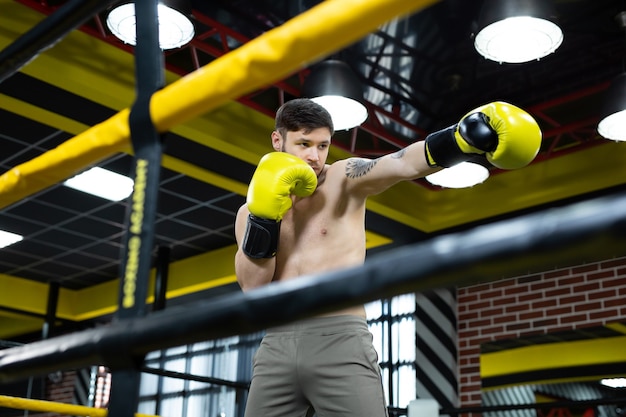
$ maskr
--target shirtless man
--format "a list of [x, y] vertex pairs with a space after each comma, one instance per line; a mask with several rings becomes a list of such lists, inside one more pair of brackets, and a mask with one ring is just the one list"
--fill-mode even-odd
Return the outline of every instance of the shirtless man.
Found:
[[[376, 159], [350, 158], [327, 165], [326, 161], [334, 130], [330, 115], [320, 106], [308, 99], [296, 99], [285, 103], [276, 113], [276, 129], [270, 134], [274, 151], [261, 160], [249, 186], [247, 202], [238, 212], [235, 227], [238, 250], [235, 257], [236, 276], [243, 292], [269, 283], [296, 279], [300, 276], [360, 265], [365, 259], [365, 217], [367, 197], [381, 192], [402, 180], [413, 180], [479, 155], [484, 155], [493, 165], [507, 169], [519, 168], [531, 162], [539, 150], [541, 132], [532, 117], [519, 108], [503, 102], [490, 103], [469, 113], [456, 125], [432, 134], [424, 141], [416, 142], [397, 152]], [[246, 408], [246, 417], [305, 417], [316, 413], [318, 417], [375, 417], [388, 416], [377, 355], [367, 326], [364, 307], [357, 306], [268, 330], [254, 359], [254, 371]]]

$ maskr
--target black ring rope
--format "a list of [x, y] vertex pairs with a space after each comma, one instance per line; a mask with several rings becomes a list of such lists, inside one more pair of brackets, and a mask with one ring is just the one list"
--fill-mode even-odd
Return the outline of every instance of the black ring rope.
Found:
[[448, 286], [481, 282], [554, 268], [601, 260], [626, 254], [626, 195], [614, 195], [478, 227], [468, 231], [450, 234], [373, 256], [362, 266], [272, 284], [244, 293], [232, 293], [195, 303], [155, 312], [145, 317], [121, 320], [108, 326], [56, 337], [22, 346], [0, 351], [0, 383], [56, 370], [97, 364], [109, 366], [121, 355], [142, 356], [152, 351], [217, 338], [249, 333], [317, 314], [390, 296]]
[[80, 26], [97, 13], [105, 9], [115, 1], [89, 0], [69, 0], [56, 11], [20, 37], [0, 52], [0, 82], [9, 78], [42, 52], [51, 47], [66, 36], [70, 32]]

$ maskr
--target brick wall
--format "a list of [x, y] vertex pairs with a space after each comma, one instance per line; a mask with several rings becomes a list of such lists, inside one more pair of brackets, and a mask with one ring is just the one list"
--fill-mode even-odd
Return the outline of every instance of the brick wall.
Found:
[[[45, 400], [61, 403], [72, 404], [75, 386], [76, 373], [73, 371], [65, 371], [56, 373], [45, 379], [46, 390]], [[68, 414], [50, 413], [42, 413], [30, 412], [28, 416], [35, 417], [64, 417]]]
[[550, 271], [477, 285], [459, 288], [458, 295], [459, 392], [461, 407], [477, 406], [481, 404], [479, 364], [480, 345], [485, 342], [575, 329], [626, 320], [626, 256], [606, 261]]

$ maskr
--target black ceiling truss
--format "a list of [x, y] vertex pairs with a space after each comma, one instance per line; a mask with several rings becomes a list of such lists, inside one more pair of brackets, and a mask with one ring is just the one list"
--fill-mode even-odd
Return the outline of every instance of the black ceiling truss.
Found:
[[[354, 68], [366, 85], [367, 95], [377, 98], [367, 103], [370, 119], [349, 135], [339, 135], [335, 144], [356, 155], [372, 157], [393, 151], [417, 140], [421, 140], [432, 127], [440, 128], [454, 120], [436, 108], [458, 109], [447, 112], [458, 118], [463, 112], [458, 108], [477, 90], [489, 91], [495, 78], [498, 83], [498, 92], [503, 90], [503, 83], [533, 84], [533, 64], [506, 67], [492, 63], [475, 56], [468, 76], [446, 70], [446, 38], [467, 38], [464, 43], [471, 42], [471, 28], [464, 24], [452, 31], [448, 25], [441, 31], [441, 9], [434, 9], [432, 19], [422, 18], [410, 25], [405, 22], [400, 30], [396, 21], [389, 33], [380, 30], [354, 45], [340, 52]], [[249, 37], [195, 9], [194, 13], [197, 35], [189, 45], [167, 55], [166, 66], [170, 70], [183, 76], [248, 41]], [[255, 92], [238, 99], [243, 103], [270, 116], [286, 98], [300, 96], [299, 88], [308, 70], [304, 69], [290, 79], [278, 82], [264, 91]], [[266, 13], [271, 19], [259, 18], [262, 14], [244, 11], [254, 7], [243, 0], [226, 8], [233, 14], [215, 13], [216, 16], [226, 16], [234, 27], [245, 27], [236, 20], [256, 20], [256, 30], [246, 26], [248, 33], [254, 35], [277, 25], [295, 13], [301, 12], [304, 5], [280, 5]], [[587, 144], [597, 121], [597, 116], [585, 118], [583, 123], [568, 123], [557, 120], [554, 115], [546, 118], [547, 111], [543, 111], [539, 121], [547, 123], [548, 130], [543, 137], [549, 142], [538, 159], [550, 159], [564, 134], [586, 138], [577, 142]], [[598, 53], [599, 58], [592, 63], [591, 71], [606, 80], [617, 72], [616, 65], [623, 65], [624, 38], [613, 36], [616, 29], [610, 27], [601, 29], [600, 34], [613, 39], [604, 49], [585, 45]], [[560, 19], [570, 37], [585, 37], [584, 42], [589, 44], [598, 36], [596, 32], [588, 36], [579, 28], [581, 20], [590, 21], [589, 16], [607, 15], [605, 9], [594, 2], [577, 2], [586, 4]], [[92, 20], [80, 29], [130, 52], [132, 48], [113, 37], [104, 27], [102, 14], [96, 14]], [[544, 98], [537, 97], [531, 108], [545, 107], [545, 103], [564, 104], [571, 95], [563, 95], [561, 99], [545, 100], [548, 85], [535, 84], [535, 89], [524, 89], [525, 99], [519, 98], [520, 104], [531, 103], [532, 91], [540, 91]], [[18, 0], [28, 6], [50, 15], [59, 9], [59, 1]], [[457, 24], [465, 9], [456, 1], [444, 1], [441, 6]], [[425, 37], [430, 50], [441, 52], [441, 58], [434, 52], [426, 53], [412, 45], [408, 45], [405, 39], [416, 36]], [[569, 80], [581, 77], [579, 89], [587, 90], [589, 81], [574, 73], [569, 75], [563, 72], [569, 70], [575, 72], [576, 65], [564, 65], [559, 68], [561, 75]], [[447, 90], [433, 91], [431, 79], [443, 78], [458, 99], [446, 100]], [[396, 63], [406, 58], [415, 61], [412, 68], [404, 68]], [[390, 82], [387, 86], [377, 81], [380, 75]], [[377, 51], [368, 50], [367, 44], [377, 44]], [[410, 31], [407, 26], [421, 27], [417, 33]], [[70, 24], [80, 24], [84, 19], [83, 15], [80, 20], [74, 19]], [[392, 60], [395, 64], [382, 63], [383, 59]], [[557, 126], [556, 140], [550, 141]], [[569, 48], [567, 37], [562, 48]], [[488, 96], [482, 101], [501, 98]], [[438, 68], [439, 74], [433, 74], [432, 68]], [[568, 151], [572, 151], [572, 143], [568, 143]], [[453, 51], [453, 55], [467, 52]], [[418, 82], [426, 78], [426, 85]], [[254, 10], [267, 5], [256, 5]], [[551, 83], [558, 89], [560, 83]], [[558, 4], [562, 8], [572, 6]]]

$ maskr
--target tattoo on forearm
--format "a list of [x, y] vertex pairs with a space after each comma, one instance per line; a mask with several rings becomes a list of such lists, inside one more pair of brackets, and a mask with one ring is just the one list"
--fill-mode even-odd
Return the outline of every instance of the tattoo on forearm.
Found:
[[406, 153], [406, 149], [402, 149], [390, 155], [392, 158], [397, 159], [401, 159], [404, 155]]
[[358, 178], [363, 176], [367, 174], [376, 164], [378, 160], [370, 160], [359, 158], [352, 158], [347, 162], [346, 169], [346, 176], [349, 178]]

